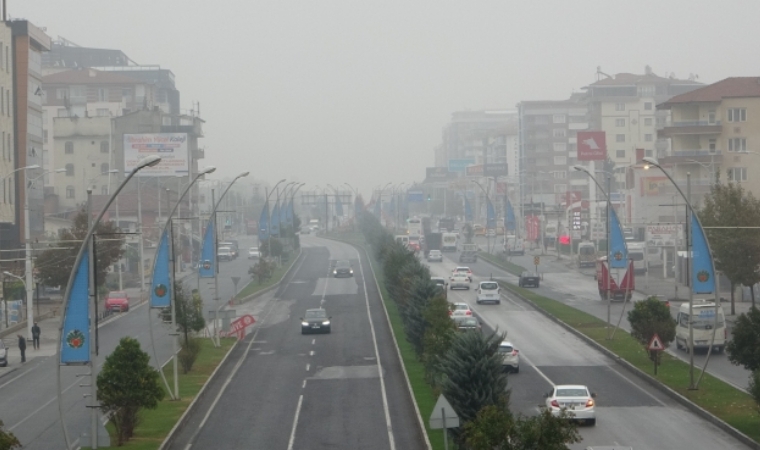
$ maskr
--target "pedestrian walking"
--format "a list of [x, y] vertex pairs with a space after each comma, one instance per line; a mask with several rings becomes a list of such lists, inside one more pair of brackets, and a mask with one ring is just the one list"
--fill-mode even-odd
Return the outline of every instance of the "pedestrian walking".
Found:
[[26, 359], [25, 357], [26, 345], [26, 340], [23, 336], [19, 334], [18, 337], [18, 345], [20, 350], [21, 356], [21, 362], [24, 363]]
[[33, 346], [35, 350], [38, 350], [40, 345], [40, 338], [41, 330], [37, 322], [35, 322], [32, 328]]

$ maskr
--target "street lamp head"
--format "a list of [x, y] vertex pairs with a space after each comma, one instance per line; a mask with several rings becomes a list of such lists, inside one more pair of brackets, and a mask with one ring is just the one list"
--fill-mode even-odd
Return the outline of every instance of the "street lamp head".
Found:
[[4, 271], [3, 274], [7, 276], [12, 276], [12, 277], [15, 275], [7, 271]]
[[216, 167], [214, 166], [209, 166], [202, 170], [200, 173], [202, 175], [213, 173], [216, 169]]
[[61, 173], [66, 172], [66, 168], [58, 168], [60, 169], [55, 169], [54, 172], [57, 173]]
[[156, 165], [160, 162], [162, 158], [156, 155], [150, 155], [140, 160], [134, 170], [137, 171], [142, 169], [146, 167], [152, 167]]
[[247, 171], [242, 173], [235, 178], [238, 178], [247, 177], [250, 173], [251, 172]]
[[588, 173], [588, 171], [585, 167], [577, 165], [573, 165], [575, 166], [572, 166], [574, 170], [579, 171], [585, 172]]
[[30, 170], [28, 169], [36, 169], [40, 168], [40, 166], [36, 164], [32, 165], [26, 166], [22, 169]]
[[660, 168], [661, 168], [660, 164], [659, 163], [655, 158], [651, 157], [645, 157], [641, 160], [647, 164], [643, 167], [648, 170], [649, 166], [654, 166]]

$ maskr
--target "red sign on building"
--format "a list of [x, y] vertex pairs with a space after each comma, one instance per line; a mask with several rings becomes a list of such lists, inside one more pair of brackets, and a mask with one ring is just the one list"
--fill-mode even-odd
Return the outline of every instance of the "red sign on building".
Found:
[[606, 136], [604, 131], [579, 131], [577, 134], [577, 157], [579, 161], [588, 161], [605, 160], [607, 155], [606, 142]]
[[536, 216], [532, 215], [525, 216], [526, 239], [530, 241], [537, 241], [540, 237], [540, 218]]

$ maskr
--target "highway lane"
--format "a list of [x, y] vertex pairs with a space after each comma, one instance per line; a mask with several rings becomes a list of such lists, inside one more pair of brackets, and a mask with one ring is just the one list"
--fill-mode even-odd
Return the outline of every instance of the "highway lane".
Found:
[[[28, 449], [62, 448], [63, 434], [60, 426], [56, 396], [57, 389], [55, 373], [56, 361], [54, 354], [35, 358], [22, 368], [6, 377], [0, 379], [0, 418]], [[149, 308], [145, 305], [131, 308], [130, 312], [119, 315], [117, 319], [102, 325], [99, 330], [100, 354], [97, 365], [102, 366], [105, 357], [110, 354], [123, 336], [131, 336], [140, 341], [142, 347], [151, 357], [151, 364], [156, 364], [150, 344], [148, 322]], [[65, 418], [70, 437], [75, 442], [82, 431], [89, 430], [89, 410], [86, 406], [89, 402], [84, 396], [90, 389], [79, 385], [89, 383], [89, 377], [78, 377], [77, 374], [88, 373], [88, 367], [62, 367], [62, 380]], [[222, 263], [220, 267], [220, 298], [230, 298], [235, 291], [230, 276], [241, 276], [243, 281], [249, 279], [247, 272], [251, 262], [239, 257], [236, 261]], [[171, 357], [170, 326], [159, 321], [154, 310], [152, 320], [158, 362], [163, 363]], [[210, 288], [205, 280], [200, 284], [207, 311], [215, 305]], [[254, 239], [243, 237], [241, 243], [255, 245]], [[195, 287], [195, 278], [188, 278], [189, 288]]]
[[[627, 445], [639, 450], [714, 448], [737, 449], [746, 447], [716, 427], [701, 419], [667, 397], [648, 386], [620, 368], [617, 364], [553, 322], [527, 304], [508, 295], [503, 295], [501, 305], [476, 305], [474, 291], [449, 291], [449, 301], [466, 301], [490, 328], [508, 332], [509, 339], [521, 352], [521, 365], [520, 374], [509, 374], [508, 385], [511, 390], [511, 408], [515, 412], [527, 415], [536, 414], [552, 384], [584, 384], [597, 394], [597, 426], [581, 426], [582, 443], [570, 447], [574, 449], [582, 449], [592, 445]], [[447, 276], [457, 264], [446, 257], [443, 263], [431, 263], [431, 272], [437, 276]], [[476, 281], [500, 275], [480, 262], [472, 266]]]
[[[202, 398], [170, 448], [177, 449], [225, 447], [237, 448], [298, 449], [302, 448], [389, 449], [424, 448], [424, 442], [369, 266], [352, 246], [309, 236], [302, 238], [304, 257], [284, 286], [247, 304], [234, 306], [238, 315], [248, 312], [257, 317], [257, 324], [220, 370], [220, 374], [209, 386], [209, 393]], [[331, 334], [300, 335], [300, 319], [306, 309], [321, 306], [333, 317]], [[328, 274], [329, 260], [350, 259], [354, 270], [354, 278], [335, 279]]]
[[[541, 256], [540, 272], [545, 276], [536, 292], [542, 295], [564, 303], [606, 321], [607, 317], [607, 305], [599, 296], [597, 284], [593, 277], [594, 270], [585, 268], [581, 271], [574, 267], [567, 267], [567, 260], [557, 261], [556, 255]], [[708, 373], [742, 390], [746, 390], [750, 372], [742, 367], [732, 364], [725, 353], [712, 352], [707, 369]], [[617, 323], [622, 311], [623, 316], [619, 326], [629, 332], [630, 326], [627, 320], [627, 313], [632, 307], [631, 303], [627, 304], [624, 312], [622, 302], [613, 302], [610, 309], [613, 324]], [[481, 260], [472, 265], [474, 271], [476, 266], [482, 273], [490, 273], [516, 283], [518, 278]], [[511, 256], [510, 261], [527, 268], [533, 268], [533, 255]], [[686, 362], [689, 362], [689, 354], [682, 350], [677, 350], [673, 344], [666, 352]], [[698, 350], [694, 355], [695, 367], [700, 368], [705, 364], [706, 352]], [[671, 316], [676, 317], [680, 302], [671, 302]], [[633, 302], [645, 299], [645, 295], [634, 291]], [[637, 275], [637, 283], [641, 283], [643, 275]], [[455, 261], [458, 254], [448, 253]], [[485, 249], [485, 241], [480, 243]]]

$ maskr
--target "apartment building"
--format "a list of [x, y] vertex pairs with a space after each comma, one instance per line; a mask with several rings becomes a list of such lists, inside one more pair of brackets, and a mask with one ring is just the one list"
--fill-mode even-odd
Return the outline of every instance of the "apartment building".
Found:
[[498, 110], [484, 110], [482, 111], [460, 111], [452, 113], [452, 119], [444, 128], [442, 134], [442, 145], [435, 149], [436, 154], [435, 159], [436, 164], [447, 162], [451, 160], [474, 160], [483, 156], [483, 138], [490, 132], [504, 127], [516, 119], [514, 111]]
[[16, 222], [15, 205], [15, 184], [14, 177], [10, 174], [14, 171], [16, 158], [13, 145], [15, 133], [13, 106], [14, 102], [13, 97], [15, 91], [13, 80], [14, 71], [12, 66], [13, 60], [11, 52], [12, 40], [12, 31], [9, 22], [0, 22], [0, 147], [2, 156], [0, 158], [0, 176], [2, 181], [0, 203], [0, 249], [8, 249], [13, 239], [9, 240], [15, 233], [11, 227]]

